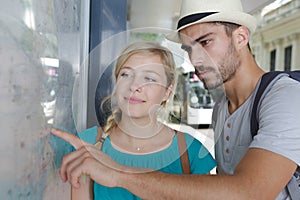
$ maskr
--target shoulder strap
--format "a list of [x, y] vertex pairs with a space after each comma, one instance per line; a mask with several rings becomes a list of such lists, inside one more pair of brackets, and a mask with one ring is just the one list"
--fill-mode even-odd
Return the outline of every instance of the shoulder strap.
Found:
[[176, 135], [177, 133], [178, 146], [180, 155], [180, 159], [183, 173], [186, 174], [190, 174], [190, 164], [188, 154], [187, 145], [186, 147], [186, 142], [184, 134], [175, 130]]
[[[182, 170], [184, 174], [190, 174], [190, 164], [188, 156], [188, 152], [186, 144], [186, 142], [184, 134], [175, 130], [175, 132], [177, 135], [178, 145], [180, 157], [181, 167], [182, 165]], [[101, 150], [102, 148], [102, 146], [106, 138], [107, 137], [103, 137], [102, 131], [101, 128], [98, 128], [98, 132], [97, 141], [95, 145], [95, 146]]]
[[272, 80], [281, 72], [277, 71], [274, 71], [266, 73], [262, 76], [260, 84], [255, 97], [252, 109], [251, 116], [251, 123], [250, 121], [251, 133], [252, 137], [253, 137], [257, 134], [258, 128], [257, 112], [257, 108], [260, 101], [260, 99], [264, 92], [267, 87]]
[[257, 133], [259, 125], [258, 123], [257, 116], [257, 108], [261, 98], [265, 90], [271, 81], [278, 75], [282, 73], [286, 73], [287, 74], [292, 78], [296, 80], [300, 81], [300, 70], [296, 70], [294, 71], [274, 71], [268, 72], [263, 75], [261, 79], [260, 85], [256, 94], [253, 105], [251, 115], [251, 120], [250, 124], [252, 137], [254, 137]]
[[101, 127], [98, 127], [98, 134], [96, 139], [97, 143], [96, 141], [95, 145], [98, 149], [102, 150], [102, 146], [107, 136], [107, 134], [103, 134]]

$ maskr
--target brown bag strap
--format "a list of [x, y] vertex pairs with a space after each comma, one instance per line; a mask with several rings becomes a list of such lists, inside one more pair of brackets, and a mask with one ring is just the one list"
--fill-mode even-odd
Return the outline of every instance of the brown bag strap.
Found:
[[175, 130], [175, 132], [177, 135], [178, 145], [180, 156], [181, 165], [183, 173], [186, 174], [190, 174], [190, 164], [188, 154], [187, 145], [186, 147], [186, 142], [184, 134]]
[[107, 136], [105, 133], [104, 135], [100, 126], [98, 129], [98, 134], [96, 139], [97, 143], [96, 141], [95, 145], [98, 149], [102, 150], [102, 146]]
[[[175, 130], [176, 135], [177, 133], [178, 147], [179, 149], [180, 159], [182, 170], [184, 174], [190, 174], [190, 164], [188, 154], [185, 137], [184, 134]], [[102, 132], [101, 128], [98, 128], [98, 132], [97, 141], [95, 145], [97, 148], [101, 150], [102, 148], [102, 146], [106, 138], [104, 134], [102, 134]]]

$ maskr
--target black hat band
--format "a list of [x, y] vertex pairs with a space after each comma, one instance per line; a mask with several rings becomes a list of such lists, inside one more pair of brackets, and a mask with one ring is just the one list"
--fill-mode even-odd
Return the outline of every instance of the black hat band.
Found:
[[177, 30], [186, 25], [197, 21], [203, 18], [213, 14], [218, 13], [219, 12], [204, 12], [206, 13], [201, 13], [193, 14], [186, 16], [179, 20], [177, 27]]

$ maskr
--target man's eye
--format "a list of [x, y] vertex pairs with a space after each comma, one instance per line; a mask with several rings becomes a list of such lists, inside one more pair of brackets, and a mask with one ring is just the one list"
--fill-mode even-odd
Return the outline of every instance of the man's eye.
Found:
[[203, 46], [207, 46], [211, 41], [212, 40], [205, 40], [198, 42]]

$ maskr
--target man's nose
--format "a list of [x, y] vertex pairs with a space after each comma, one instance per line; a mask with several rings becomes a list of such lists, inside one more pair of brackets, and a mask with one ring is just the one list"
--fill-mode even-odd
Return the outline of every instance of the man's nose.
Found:
[[199, 45], [195, 45], [195, 48], [194, 46], [189, 54], [190, 61], [193, 66], [196, 66], [203, 65], [204, 59], [207, 59], [207, 54], [205, 50]]

